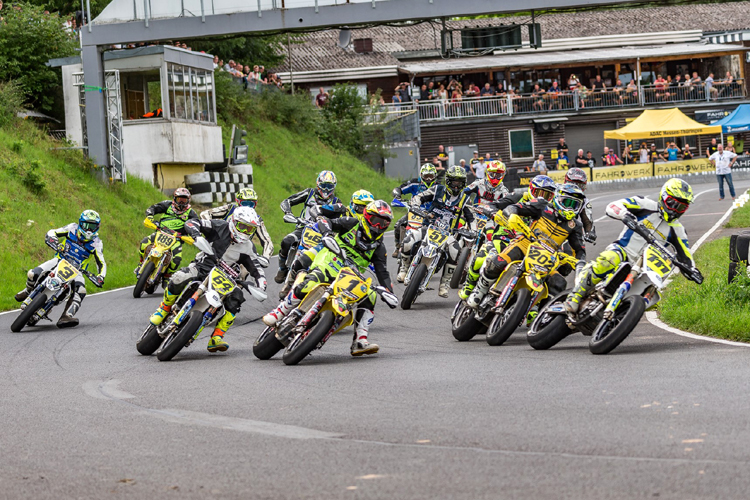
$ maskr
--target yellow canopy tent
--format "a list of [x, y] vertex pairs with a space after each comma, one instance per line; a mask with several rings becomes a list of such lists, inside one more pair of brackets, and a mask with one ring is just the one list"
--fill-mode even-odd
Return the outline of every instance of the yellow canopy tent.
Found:
[[604, 131], [604, 139], [624, 140], [680, 136], [710, 134], [722, 134], [722, 127], [715, 125], [704, 125], [688, 117], [677, 108], [670, 109], [646, 110], [631, 122], [623, 127], [615, 130]]

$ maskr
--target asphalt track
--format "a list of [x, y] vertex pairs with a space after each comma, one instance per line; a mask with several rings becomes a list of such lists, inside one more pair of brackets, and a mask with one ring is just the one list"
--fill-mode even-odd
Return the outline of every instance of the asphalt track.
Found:
[[[455, 300], [438, 299], [435, 290], [421, 297], [411, 312], [378, 307], [370, 338], [382, 346], [379, 355], [354, 359], [349, 354], [350, 334], [333, 337], [325, 347], [296, 367], [287, 367], [278, 359], [259, 361], [252, 356], [252, 344], [261, 328], [258, 318], [275, 304], [248, 301], [227, 338], [232, 348], [225, 354], [208, 354], [205, 335], [168, 364], [137, 354], [134, 344], [159, 298], [133, 299], [128, 289], [87, 298], [78, 328], [60, 331], [50, 324], [13, 334], [8, 330], [15, 313], [0, 316], [3, 345], [0, 360], [3, 388], [0, 392], [0, 496], [4, 498], [209, 498], [414, 499], [547, 498], [748, 498], [750, 458], [750, 366], [748, 349], [685, 338], [660, 330], [644, 320], [622, 346], [608, 356], [591, 356], [584, 336], [571, 336], [551, 351], [537, 352], [528, 347], [523, 334], [515, 334], [503, 347], [489, 347], [482, 337], [464, 344], [453, 340], [448, 318]], [[700, 196], [683, 220], [693, 241], [707, 231], [729, 207], [729, 201], [720, 202], [714, 185], [697, 185]], [[597, 224], [599, 244], [588, 249], [591, 258], [621, 230], [620, 223], [603, 218]], [[653, 194], [651, 189], [597, 194], [592, 202], [598, 219], [606, 203], [625, 194]], [[750, 182], [737, 183], [743, 192]]]

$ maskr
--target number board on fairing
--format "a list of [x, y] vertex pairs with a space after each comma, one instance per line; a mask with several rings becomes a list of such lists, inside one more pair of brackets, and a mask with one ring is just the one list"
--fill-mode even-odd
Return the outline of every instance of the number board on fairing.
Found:
[[78, 271], [69, 263], [65, 260], [61, 260], [58, 266], [56, 275], [63, 280], [67, 282], [77, 275]]
[[164, 247], [168, 248], [172, 246], [175, 240], [176, 239], [172, 236], [168, 234], [164, 233], [159, 233], [156, 239], [156, 242], [160, 245]]

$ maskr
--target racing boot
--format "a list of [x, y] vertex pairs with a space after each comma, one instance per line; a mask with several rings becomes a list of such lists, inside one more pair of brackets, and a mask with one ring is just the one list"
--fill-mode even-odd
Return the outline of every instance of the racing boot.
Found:
[[268, 326], [274, 326], [300, 303], [302, 299], [295, 297], [293, 289], [277, 307], [262, 318], [263, 323]]
[[353, 341], [350, 351], [352, 356], [358, 357], [364, 355], [376, 354], [379, 350], [379, 346], [373, 343], [369, 343], [367, 339], [369, 328], [374, 318], [374, 312], [369, 309], [363, 309], [358, 312], [358, 319]]
[[572, 291], [567, 297], [563, 304], [563, 306], [567, 313], [574, 315], [578, 312], [582, 299], [594, 285], [593, 278], [593, 271], [591, 267], [587, 265], [580, 273]]
[[401, 256], [398, 274], [397, 275], [397, 280], [399, 283], [403, 283], [408, 272], [409, 267], [411, 259], [411, 256], [402, 254]]
[[169, 292], [168, 287], [165, 291], [163, 300], [159, 307], [151, 316], [149, 320], [152, 325], [156, 326], [160, 325], [163, 321], [170, 313], [173, 305], [177, 298], [177, 294], [173, 294]]
[[392, 258], [398, 258], [401, 251], [399, 244], [398, 246], [397, 244], [392, 254]]
[[15, 300], [18, 302], [24, 302], [28, 297], [31, 292], [34, 288], [36, 283], [36, 276], [33, 272], [33, 269], [27, 273], [27, 280], [25, 289], [22, 290], [15, 294]]
[[444, 268], [439, 285], [438, 296], [442, 298], [447, 298], [449, 293], [449, 285], [454, 272], [455, 272], [456, 266], [454, 265], [446, 265]]
[[82, 296], [74, 292], [74, 293], [68, 303], [68, 306], [59, 319], [57, 323], [57, 328], [68, 328], [77, 326], [79, 323], [79, 319], [74, 317], [79, 309], [82, 300]]
[[481, 272], [476, 286], [466, 301], [467, 305], [475, 310], [477, 308], [493, 283], [485, 277]]
[[229, 345], [224, 340], [223, 338], [226, 332], [233, 324], [236, 316], [227, 310], [217, 324], [207, 346], [207, 350], [210, 352], [223, 352], [229, 349]]
[[274, 278], [275, 282], [279, 284], [283, 283], [285, 280], [287, 276], [287, 274], [289, 270], [286, 266], [281, 266], [281, 264]]

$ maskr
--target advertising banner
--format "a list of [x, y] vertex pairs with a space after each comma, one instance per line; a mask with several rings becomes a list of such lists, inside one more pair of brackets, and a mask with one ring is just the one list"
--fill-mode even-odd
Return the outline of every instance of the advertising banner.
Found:
[[[549, 170], [546, 175], [550, 177], [554, 181], [559, 184], [564, 183], [567, 170]], [[520, 184], [521, 187], [527, 187], [529, 184], [532, 178], [540, 174], [537, 172], [519, 172]], [[591, 179], [591, 169], [587, 167], [582, 169], [586, 174], [590, 181]]]
[[715, 168], [707, 158], [702, 158], [700, 159], [684, 160], [675, 162], [655, 163], [654, 166], [654, 176], [674, 175], [678, 175], [694, 173], [715, 172]]
[[650, 162], [645, 164], [634, 164], [609, 167], [594, 168], [591, 177], [589, 178], [591, 182], [631, 179], [638, 179], [653, 176], [653, 167]]

